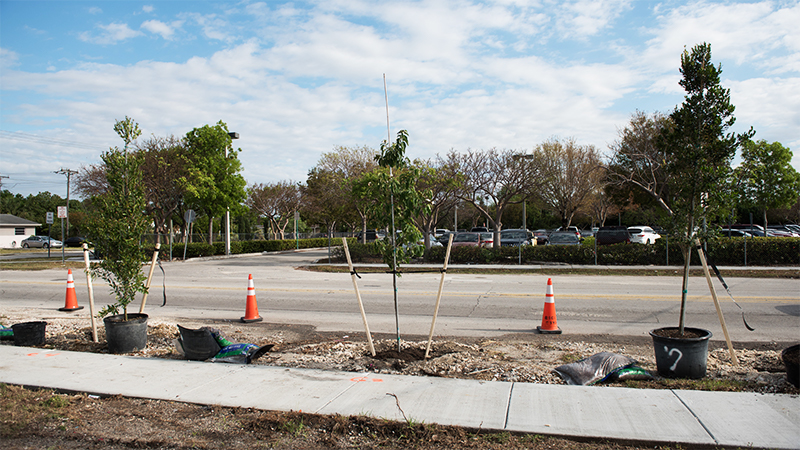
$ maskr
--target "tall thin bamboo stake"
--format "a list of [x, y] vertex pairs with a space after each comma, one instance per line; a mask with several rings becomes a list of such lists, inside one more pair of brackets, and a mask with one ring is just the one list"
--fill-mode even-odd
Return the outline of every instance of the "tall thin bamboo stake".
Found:
[[446, 254], [443, 265], [436, 303], [427, 345], [424, 359], [429, 358], [429, 353], [431, 346], [434, 330], [440, 304], [447, 267], [449, 260], [453, 238], [454, 234], [450, 234]]
[[704, 252], [702, 247], [698, 246], [697, 249], [698, 253], [710, 291], [726, 341], [729, 351], [731, 357], [731, 361], [734, 366], [738, 365], [738, 360], [735, 353], [728, 331], [715, 289], [713, 285], [708, 266]]
[[93, 342], [98, 343], [97, 328], [95, 314], [92, 280], [90, 270], [89, 253], [88, 246], [85, 242], [83, 245], [83, 251], [85, 266], [85, 270], [87, 282], [90, 310], [90, 314], [92, 330], [92, 336]]
[[149, 273], [146, 284], [146, 290], [143, 297], [139, 312], [141, 314], [143, 313], [149, 290], [154, 270], [156, 264], [159, 251], [160, 247], [160, 243], [156, 243], [155, 248], [152, 259], [150, 268]]
[[368, 324], [358, 286], [356, 279], [356, 275], [352, 263], [346, 238], [342, 237], [343, 246], [347, 260], [354, 288], [358, 302], [370, 349], [372, 357], [376, 356], [376, 354]]
[[[400, 354], [401, 348], [399, 325], [399, 310], [397, 294], [397, 266], [396, 243], [396, 234], [393, 190], [390, 183], [391, 220], [393, 261], [392, 271], [393, 281], [393, 291], [396, 325], [397, 353]], [[388, 93], [385, 74], [383, 74], [387, 122], [387, 147], [391, 142], [391, 136], [389, 120]], [[390, 179], [393, 177], [392, 168], [390, 165], [389, 170]]]

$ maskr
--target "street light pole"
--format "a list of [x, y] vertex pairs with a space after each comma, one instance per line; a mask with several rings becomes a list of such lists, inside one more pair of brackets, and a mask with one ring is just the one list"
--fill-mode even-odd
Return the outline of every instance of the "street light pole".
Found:
[[[230, 208], [228, 204], [226, 211], [225, 218], [225, 226], [226, 230], [225, 237], [225, 254], [230, 256]], [[232, 140], [239, 139], [239, 132], [229, 132], [228, 134]], [[225, 152], [225, 158], [227, 164], [228, 152], [228, 148], [226, 145]]]

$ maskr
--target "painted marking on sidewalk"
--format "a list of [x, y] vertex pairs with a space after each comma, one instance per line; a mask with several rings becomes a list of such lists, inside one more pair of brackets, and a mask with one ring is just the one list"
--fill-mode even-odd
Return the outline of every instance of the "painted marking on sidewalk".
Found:
[[[45, 353], [44, 356], [47, 357], [51, 357], [60, 355], [60, 353]], [[42, 353], [30, 353], [25, 356], [27, 356], [32, 357], [40, 355]]]
[[355, 377], [350, 379], [350, 381], [355, 382], [383, 382], [383, 379], [371, 378], [365, 376], [363, 377]]

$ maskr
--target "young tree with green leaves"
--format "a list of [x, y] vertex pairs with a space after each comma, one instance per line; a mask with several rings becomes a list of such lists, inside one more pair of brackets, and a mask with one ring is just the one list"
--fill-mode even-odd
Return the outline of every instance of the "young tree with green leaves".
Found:
[[660, 142], [661, 148], [666, 160], [665, 171], [669, 180], [668, 195], [663, 199], [669, 215], [665, 227], [680, 245], [685, 260], [679, 327], [681, 335], [684, 329], [690, 255], [698, 239], [698, 231], [705, 220], [720, 217], [729, 203], [729, 192], [726, 188], [731, 174], [731, 163], [737, 149], [752, 136], [753, 132], [737, 134], [728, 131], [735, 121], [733, 113], [735, 108], [730, 101], [730, 91], [720, 85], [721, 66], [716, 68], [711, 62], [711, 44], [703, 43], [692, 48], [691, 52], [685, 50], [681, 57], [681, 72], [684, 78], [679, 82], [686, 92], [684, 103], [670, 115], [672, 126], [666, 129]]
[[746, 142], [742, 151], [742, 163], [735, 171], [735, 177], [738, 181], [739, 191], [739, 204], [746, 207], [756, 208], [763, 212], [764, 228], [768, 227], [767, 213], [769, 209], [789, 206], [796, 202], [800, 193], [800, 174], [791, 166], [792, 151], [777, 142], [769, 143], [765, 140]]
[[405, 155], [405, 150], [408, 144], [408, 131], [402, 130], [398, 132], [396, 142], [391, 144], [382, 143], [380, 153], [374, 157], [379, 167], [371, 172], [366, 173], [354, 183], [354, 190], [360, 198], [369, 198], [373, 200], [369, 207], [375, 221], [390, 227], [391, 236], [387, 239], [376, 241], [376, 245], [383, 256], [383, 260], [393, 272], [397, 272], [400, 264], [409, 262], [412, 257], [421, 256], [423, 249], [418, 244], [422, 236], [414, 220], [429, 207], [423, 200], [431, 197], [430, 193], [422, 193], [417, 190], [416, 184], [421, 175], [421, 169], [413, 165]]
[[102, 154], [102, 158], [108, 187], [107, 191], [92, 198], [93, 209], [88, 218], [88, 234], [103, 259], [91, 272], [107, 281], [116, 297], [116, 302], [107, 306], [99, 312], [100, 316], [122, 313], [127, 321], [127, 307], [135, 298], [136, 294], [148, 292], [145, 286], [146, 277], [142, 271], [142, 262], [144, 251], [142, 236], [149, 227], [150, 219], [146, 212], [145, 190], [141, 168], [142, 158], [137, 153], [128, 153], [127, 148], [141, 133], [137, 124], [127, 116], [124, 121], [117, 121], [114, 129], [126, 143], [124, 149], [114, 148]]
[[411, 257], [421, 255], [424, 249], [417, 244], [422, 236], [414, 221], [430, 207], [423, 199], [432, 197], [430, 193], [422, 193], [417, 190], [416, 185], [421, 169], [411, 164], [405, 153], [408, 143], [408, 134], [406, 130], [400, 130], [394, 143], [382, 142], [379, 154], [374, 157], [379, 167], [363, 176], [354, 183], [354, 192], [360, 197], [375, 200], [369, 205], [377, 223], [390, 225], [390, 238], [376, 241], [376, 245], [393, 275], [394, 302], [397, 332], [397, 351], [400, 352], [399, 312], [398, 307], [396, 278], [400, 274], [399, 265], [410, 261]]

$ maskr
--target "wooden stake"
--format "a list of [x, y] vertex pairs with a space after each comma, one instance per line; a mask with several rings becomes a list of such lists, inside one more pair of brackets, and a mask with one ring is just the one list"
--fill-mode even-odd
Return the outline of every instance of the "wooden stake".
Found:
[[160, 243], [156, 243], [150, 268], [149, 273], [146, 284], [146, 291], [143, 296], [142, 302], [140, 308], [139, 313], [142, 314], [144, 309], [150, 287], [155, 265], [156, 265], [158, 255], [160, 247]]
[[728, 332], [724, 318], [712, 281], [706, 259], [702, 248], [698, 246], [697, 249], [698, 253], [704, 272], [716, 309], [720, 322], [727, 344], [731, 358], [731, 361], [734, 366], [738, 366], [738, 361]]
[[368, 324], [356, 279], [356, 275], [354, 271], [348, 245], [345, 237], [342, 237], [343, 246], [348, 264], [354, 288], [358, 302], [370, 349], [372, 357], [376, 356], [376, 354]]
[[91, 324], [92, 330], [92, 336], [93, 342], [98, 343], [97, 329], [94, 304], [92, 280], [90, 270], [89, 253], [88, 246], [85, 242], [83, 245], [83, 251], [85, 266], [85, 270], [87, 281], [90, 311]]
[[444, 261], [437, 297], [436, 303], [427, 345], [424, 358], [427, 359], [429, 356], [429, 352], [431, 347], [434, 330], [440, 304], [447, 267], [449, 260], [453, 238], [454, 234], [450, 234], [446, 254]]

